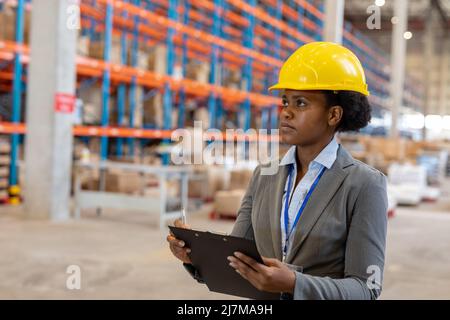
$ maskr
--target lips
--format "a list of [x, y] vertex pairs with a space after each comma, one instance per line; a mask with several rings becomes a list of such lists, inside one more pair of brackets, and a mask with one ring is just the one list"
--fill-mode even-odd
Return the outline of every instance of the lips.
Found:
[[296, 130], [295, 127], [286, 122], [281, 122], [280, 125], [280, 129], [287, 129]]

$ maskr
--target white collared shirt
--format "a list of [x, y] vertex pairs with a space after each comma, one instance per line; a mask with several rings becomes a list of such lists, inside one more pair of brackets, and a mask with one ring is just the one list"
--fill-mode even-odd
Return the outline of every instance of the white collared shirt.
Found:
[[[291, 229], [296, 216], [309, 190], [322, 169], [325, 167], [330, 170], [337, 157], [337, 153], [339, 146], [335, 136], [331, 142], [327, 145], [309, 165], [308, 170], [305, 175], [300, 181], [296, 188], [291, 190], [295, 183], [297, 173], [296, 150], [296, 146], [292, 146], [287, 152], [280, 162], [280, 165], [294, 165], [291, 187], [290, 199], [288, 212], [289, 220], [288, 229]], [[288, 188], [288, 178], [286, 180], [282, 202], [281, 216], [280, 219], [282, 239], [282, 251], [285, 245], [286, 234], [285, 229], [284, 215], [286, 195]], [[288, 250], [286, 251], [290, 252], [292, 241], [290, 241]], [[293, 230], [290, 240], [292, 239], [294, 232]]]

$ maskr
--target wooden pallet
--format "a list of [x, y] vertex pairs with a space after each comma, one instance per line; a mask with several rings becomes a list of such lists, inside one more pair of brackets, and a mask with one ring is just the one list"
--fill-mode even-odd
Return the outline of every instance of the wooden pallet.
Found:
[[229, 220], [233, 221], [237, 219], [236, 213], [218, 213], [215, 211], [213, 211], [209, 213], [209, 218], [212, 220]]

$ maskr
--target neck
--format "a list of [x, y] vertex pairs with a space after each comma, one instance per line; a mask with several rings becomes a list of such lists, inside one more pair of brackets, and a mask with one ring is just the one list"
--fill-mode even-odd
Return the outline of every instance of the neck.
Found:
[[311, 161], [313, 161], [319, 154], [332, 140], [333, 136], [329, 137], [329, 136], [314, 144], [308, 145], [297, 145], [296, 148], [297, 165], [299, 166], [299, 170], [306, 171]]

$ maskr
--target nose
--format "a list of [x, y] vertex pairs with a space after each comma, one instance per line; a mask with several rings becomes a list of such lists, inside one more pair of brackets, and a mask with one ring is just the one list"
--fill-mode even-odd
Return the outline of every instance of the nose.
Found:
[[288, 120], [293, 118], [293, 113], [290, 109], [289, 107], [286, 107], [282, 109], [280, 115], [282, 120]]

